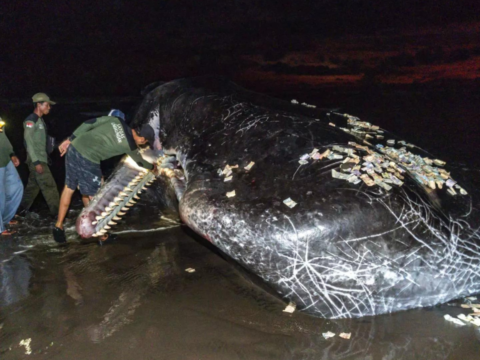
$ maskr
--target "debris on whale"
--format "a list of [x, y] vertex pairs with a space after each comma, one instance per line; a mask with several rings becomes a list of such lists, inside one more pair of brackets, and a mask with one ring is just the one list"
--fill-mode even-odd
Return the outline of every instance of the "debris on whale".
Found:
[[[444, 161], [376, 126], [354, 116], [284, 101], [248, 91], [222, 78], [204, 77], [176, 80], [159, 86], [146, 95], [134, 119], [134, 127], [148, 122], [155, 129], [156, 139], [167, 155], [176, 157], [179, 167], [163, 174], [169, 179], [182, 221], [243, 266], [259, 276], [287, 301], [296, 304], [296, 308], [315, 316], [330, 318], [345, 318], [375, 315], [441, 303], [480, 292], [480, 225], [478, 191], [472, 186], [467, 173], [454, 170]], [[125, 158], [77, 220], [77, 231], [84, 237], [102, 234], [112, 219], [124, 213], [138, 187], [153, 180], [151, 174], [142, 174]], [[152, 160], [164, 165], [165, 157], [158, 156]]]

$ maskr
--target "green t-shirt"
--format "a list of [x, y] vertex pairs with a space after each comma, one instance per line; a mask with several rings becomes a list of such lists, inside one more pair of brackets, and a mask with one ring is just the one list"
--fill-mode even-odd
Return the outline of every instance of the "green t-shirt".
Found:
[[84, 122], [81, 126], [76, 129], [70, 138], [72, 146], [83, 156], [94, 163], [98, 163], [114, 156], [125, 154], [129, 155], [138, 165], [148, 169], [153, 169], [153, 165], [143, 159], [133, 137], [131, 128], [126, 125], [126, 123], [118, 118], [110, 116], [105, 116]]
[[11, 161], [11, 157], [15, 155], [13, 149], [13, 148], [3, 129], [3, 131], [0, 131], [0, 168], [3, 167], [7, 166], [10, 161]]

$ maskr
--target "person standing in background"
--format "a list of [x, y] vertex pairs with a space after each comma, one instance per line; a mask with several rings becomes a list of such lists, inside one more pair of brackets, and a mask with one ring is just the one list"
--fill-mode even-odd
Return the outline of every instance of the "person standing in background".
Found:
[[5, 121], [4, 123], [0, 117], [0, 232], [2, 236], [12, 235], [15, 232], [10, 230], [6, 226], [16, 224], [16, 220], [12, 220], [20, 204], [23, 193], [23, 184], [16, 169], [15, 168], [21, 163], [14, 152], [11, 144], [4, 131]]
[[32, 98], [34, 105], [34, 112], [27, 117], [24, 122], [24, 140], [27, 152], [27, 158], [26, 162], [30, 173], [21, 206], [23, 210], [28, 211], [32, 205], [40, 190], [48, 205], [50, 212], [53, 217], [57, 215], [59, 207], [59, 194], [57, 186], [48, 165], [47, 142], [47, 131], [43, 116], [49, 114], [51, 106], [55, 104], [45, 93], [37, 93]]

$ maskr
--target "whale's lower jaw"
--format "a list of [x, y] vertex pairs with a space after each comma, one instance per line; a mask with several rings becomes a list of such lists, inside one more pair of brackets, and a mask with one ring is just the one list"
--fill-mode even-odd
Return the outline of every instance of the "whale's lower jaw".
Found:
[[122, 218], [131, 208], [139, 198], [139, 196], [155, 179], [153, 174], [135, 164], [131, 158], [125, 156], [117, 167], [114, 172], [103, 185], [99, 191], [90, 202], [88, 206], [84, 208], [76, 222], [76, 229], [78, 234], [83, 238], [87, 238], [100, 236], [104, 234]]
[[[161, 197], [166, 206], [177, 209], [178, 204], [185, 191], [185, 176], [182, 169], [160, 168], [158, 178], [155, 178], [154, 174], [139, 166], [126, 155], [120, 162], [112, 174], [105, 182], [99, 191], [81, 213], [76, 222], [76, 229], [79, 235], [83, 238], [98, 237], [110, 230], [129, 210], [133, 208], [146, 188], [156, 180], [160, 182], [163, 187]], [[164, 160], [172, 157], [172, 155], [159, 156], [155, 151], [148, 150], [143, 152], [143, 156], [151, 163], [160, 163]], [[172, 162], [168, 166], [173, 167]]]

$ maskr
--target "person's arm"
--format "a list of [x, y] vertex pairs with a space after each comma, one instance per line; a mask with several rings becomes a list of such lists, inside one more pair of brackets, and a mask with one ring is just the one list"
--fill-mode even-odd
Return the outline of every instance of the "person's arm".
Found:
[[140, 150], [133, 150], [135, 151], [128, 152], [127, 155], [128, 155], [140, 166], [145, 168], [149, 170], [153, 170], [154, 168], [154, 166], [150, 163], [145, 160], [144, 160], [139, 151]]
[[9, 156], [10, 157], [15, 156], [15, 154], [12, 146], [9, 140], [4, 131], [0, 131], [0, 142], [4, 142], [6, 145], [6, 149], [8, 150]]
[[73, 141], [76, 137], [93, 129], [96, 127], [112, 120], [111, 118], [107, 117], [100, 117], [102, 118], [97, 118], [91, 119], [86, 121], [75, 130], [68, 140]]
[[4, 132], [0, 132], [0, 137], [3, 133], [4, 138], [5, 137], [4, 141], [6, 141], [8, 153], [11, 160], [15, 167], [18, 167], [20, 163], [20, 162], [13, 149], [13, 147], [10, 142], [8, 138]]
[[40, 165], [40, 162], [38, 156], [35, 151], [34, 142], [35, 127], [35, 123], [31, 120], [27, 120], [24, 124], [24, 138], [26, 145], [27, 151], [34, 166]]

